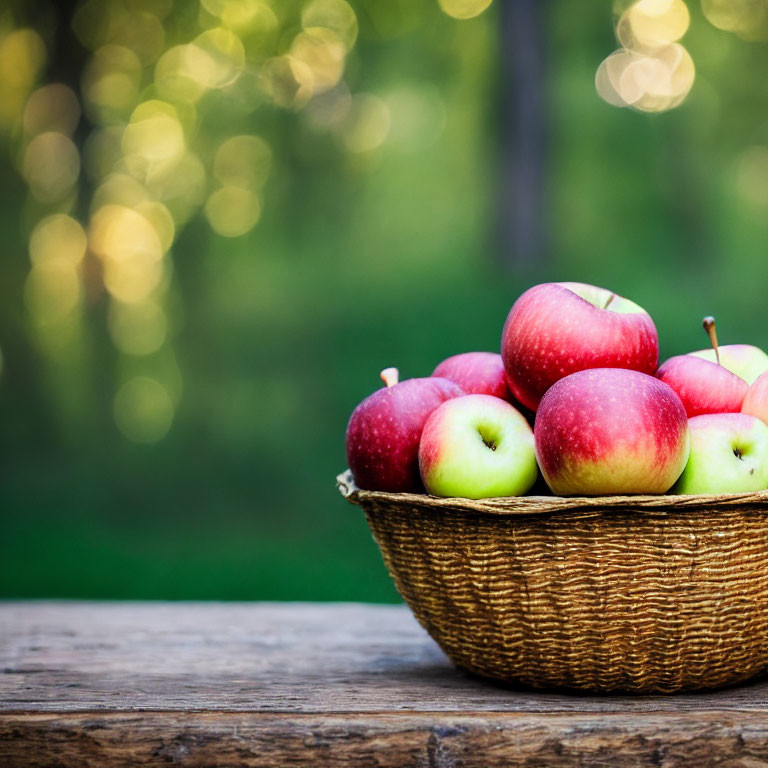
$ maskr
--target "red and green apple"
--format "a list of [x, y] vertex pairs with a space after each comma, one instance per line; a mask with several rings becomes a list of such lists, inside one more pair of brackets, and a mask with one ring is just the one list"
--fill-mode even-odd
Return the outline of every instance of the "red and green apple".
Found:
[[[753, 383], [761, 374], [768, 371], [768, 355], [762, 350], [756, 346], [741, 344], [725, 345], [719, 347], [720, 364], [728, 370], [745, 380], [749, 384]], [[703, 349], [688, 354], [716, 363], [715, 351], [711, 349]]]
[[655, 374], [658, 364], [658, 335], [652, 319], [642, 307], [605, 289], [581, 283], [566, 282], [537, 285], [523, 293], [510, 310], [502, 333], [501, 352], [512, 394], [527, 408], [536, 410], [544, 393], [561, 378], [578, 371], [596, 368], [620, 368]]
[[756, 346], [739, 344], [720, 346], [718, 344], [715, 321], [711, 315], [703, 319], [703, 326], [709, 337], [712, 348], [689, 353], [693, 356], [717, 363], [744, 380], [750, 386], [762, 374], [768, 371], [768, 355]]
[[430, 413], [446, 400], [463, 395], [463, 391], [453, 382], [438, 377], [416, 378], [399, 382], [397, 369], [391, 368], [383, 370], [381, 376], [386, 385], [362, 401], [353, 411], [346, 430], [346, 449], [348, 464], [357, 485], [362, 489], [397, 492], [419, 492], [423, 490], [418, 466], [418, 449], [422, 431]]
[[660, 494], [669, 490], [681, 474], [688, 458], [689, 446], [688, 422], [684, 406], [671, 387], [652, 376], [637, 371], [601, 368], [576, 372], [556, 382], [544, 395], [537, 413], [534, 432], [537, 460], [547, 483], [555, 495]]
[[744, 380], [721, 365], [692, 355], [680, 355], [668, 359], [659, 369], [656, 374], [659, 379], [667, 384], [677, 393], [684, 405], [689, 418], [704, 414], [719, 413], [736, 413], [740, 411], [749, 386]]
[[684, 471], [671, 492], [680, 494], [718, 494], [756, 491], [768, 489], [768, 426], [756, 417], [738, 413], [719, 413], [697, 416], [689, 420], [691, 443], [690, 457]]
[[423, 431], [419, 448], [419, 461], [422, 479], [429, 493], [440, 496], [458, 496], [476, 499], [490, 497], [522, 495], [528, 491], [536, 480], [538, 473], [534, 450], [534, 437], [531, 428], [523, 415], [507, 402], [497, 397], [481, 394], [471, 394], [446, 401], [430, 414]]

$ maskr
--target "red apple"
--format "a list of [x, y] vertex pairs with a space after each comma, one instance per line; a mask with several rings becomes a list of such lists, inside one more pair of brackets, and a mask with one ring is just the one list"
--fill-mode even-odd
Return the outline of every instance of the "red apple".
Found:
[[432, 376], [442, 377], [454, 382], [468, 394], [482, 394], [491, 395], [511, 402], [513, 398], [507, 384], [505, 368], [501, 355], [489, 352], [466, 352], [447, 358], [438, 365], [433, 372]]
[[690, 353], [689, 355], [716, 363], [745, 381], [748, 385], [752, 385], [762, 373], [768, 372], [768, 355], [760, 349], [750, 345], [738, 344], [719, 346], [717, 336], [715, 319], [711, 315], [703, 318], [702, 324], [710, 340], [711, 348]]
[[690, 355], [681, 355], [670, 358], [658, 369], [657, 377], [671, 387], [681, 399], [689, 418], [704, 414], [723, 413], [737, 413], [741, 410], [744, 399], [749, 387], [745, 381], [721, 365]]
[[768, 372], [760, 375], [749, 388], [742, 404], [741, 412], [758, 418], [768, 425]]
[[718, 358], [721, 365], [730, 371], [744, 379], [749, 384], [755, 382], [758, 376], [768, 371], [768, 355], [758, 347], [744, 344], [732, 344], [719, 347], [717, 356], [713, 349], [705, 349], [690, 353], [690, 355], [713, 361]]
[[682, 473], [688, 459], [690, 439], [685, 408], [676, 393], [665, 383], [644, 373], [620, 369], [591, 369], [572, 374], [555, 383], [544, 396], [538, 409], [534, 429], [537, 460], [549, 487], [556, 495], [604, 495], [642, 493], [665, 493]]
[[568, 282], [537, 285], [525, 292], [514, 304], [508, 316], [502, 333], [501, 352], [512, 394], [526, 407], [536, 410], [543, 395], [555, 382], [572, 373], [591, 368], [618, 368], [635, 370], [654, 375], [658, 365], [658, 335], [651, 317], [638, 305], [607, 290], [586, 284]]
[[397, 383], [397, 369], [385, 369], [381, 375], [387, 386], [373, 393], [359, 404], [351, 415], [346, 432], [346, 452], [349, 465], [357, 486], [364, 489], [397, 492], [419, 492], [423, 490], [419, 472], [418, 453], [419, 442], [424, 425], [431, 412], [446, 400], [466, 394], [454, 382], [438, 377], [410, 379]]

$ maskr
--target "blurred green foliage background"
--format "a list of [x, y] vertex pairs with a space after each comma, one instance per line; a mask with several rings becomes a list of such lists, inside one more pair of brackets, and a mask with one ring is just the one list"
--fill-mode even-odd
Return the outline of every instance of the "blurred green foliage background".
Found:
[[[625, 294], [649, 310], [660, 332], [662, 358], [705, 346], [700, 317], [715, 314], [721, 341], [768, 345], [768, 105], [766, 44], [716, 27], [693, 0], [685, 45], [696, 66], [696, 81], [683, 105], [657, 115], [609, 106], [595, 93], [595, 69], [616, 46], [611, 3], [463, 1], [372, 0], [290, 1], [97, 0], [76, 4], [17, 1], [0, 13], [2, 255], [0, 265], [0, 597], [35, 597], [393, 601], [397, 599], [360, 511], [342, 502], [333, 479], [345, 466], [343, 432], [354, 405], [378, 386], [378, 370], [396, 364], [404, 377], [427, 375], [445, 356], [472, 349], [497, 350], [502, 324], [514, 299], [535, 281], [580, 279]], [[65, 91], [45, 92], [54, 106], [28, 106], [37, 88], [54, 83], [67, 85], [83, 112], [78, 121]], [[216, 154], [232, 136], [259, 137], [230, 156]], [[533, 121], [535, 154], [528, 155], [521, 111]], [[521, 31], [534, 43], [532, 53], [515, 47]], [[59, 250], [71, 247], [74, 256], [65, 264]], [[517, 238], [519, 221], [534, 234]], [[160, 234], [142, 234], [148, 220]]]

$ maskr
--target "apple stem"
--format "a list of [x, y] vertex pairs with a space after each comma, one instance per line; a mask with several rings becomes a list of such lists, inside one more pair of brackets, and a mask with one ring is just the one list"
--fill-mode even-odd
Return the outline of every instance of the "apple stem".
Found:
[[602, 309], [607, 309], [614, 299], [615, 299], [616, 295], [615, 293], [611, 293]]
[[397, 384], [399, 380], [399, 372], [397, 368], [393, 367], [389, 367], [381, 371], [380, 376], [382, 380], [388, 388], [393, 386]]
[[708, 335], [711, 344], [715, 352], [716, 360], [719, 365], [720, 361], [717, 336], [716, 331], [716, 326], [714, 317], [710, 316], [703, 317], [702, 323], [704, 328]]

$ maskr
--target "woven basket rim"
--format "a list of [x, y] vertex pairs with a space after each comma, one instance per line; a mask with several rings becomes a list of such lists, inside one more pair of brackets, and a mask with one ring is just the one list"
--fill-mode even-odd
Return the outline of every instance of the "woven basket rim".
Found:
[[755, 508], [768, 509], [768, 490], [734, 494], [662, 495], [586, 496], [577, 497], [543, 496], [501, 497], [476, 500], [459, 497], [439, 497], [423, 494], [382, 492], [359, 489], [355, 484], [351, 471], [347, 469], [336, 477], [337, 487], [343, 497], [352, 504], [361, 505], [370, 502], [393, 506], [416, 506], [439, 510], [468, 512], [496, 517], [516, 517], [548, 514], [578, 510], [624, 510], [674, 513], [678, 511], [694, 511], [711, 512], [716, 508]]

